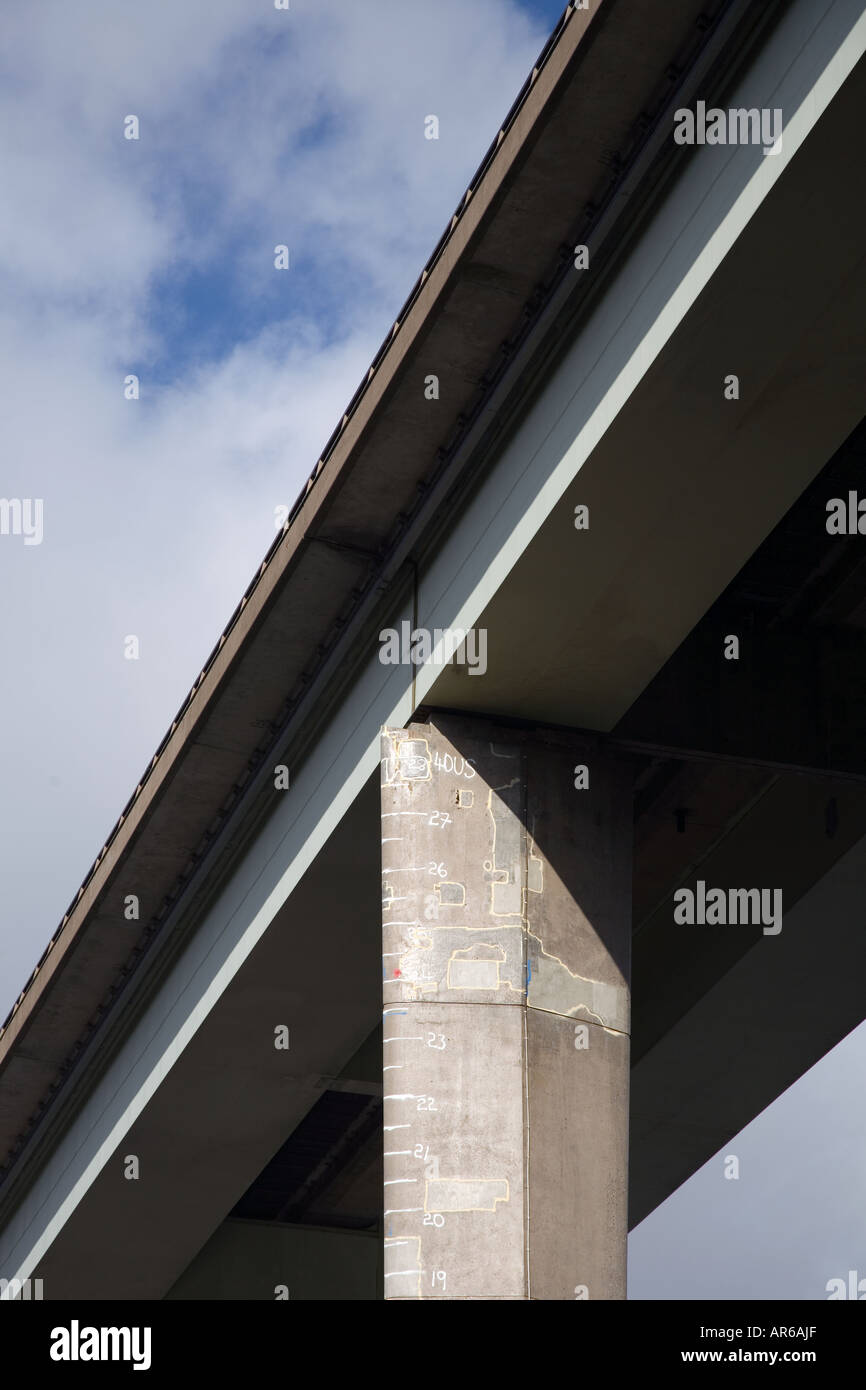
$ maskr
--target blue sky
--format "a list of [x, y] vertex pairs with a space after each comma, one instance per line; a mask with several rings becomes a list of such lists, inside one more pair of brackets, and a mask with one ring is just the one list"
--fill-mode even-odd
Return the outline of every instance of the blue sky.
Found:
[[[273, 538], [275, 508], [293, 503], [565, 5], [542, 0], [385, 0], [293, 0], [289, 13], [247, 0], [154, 0], [135, 6], [114, 0], [44, 1], [7, 10], [0, 35], [0, 123], [9, 136], [2, 170], [6, 216], [0, 223], [0, 371], [4, 384], [2, 496], [44, 498], [44, 542], [38, 547], [0, 543], [3, 751], [0, 953], [0, 1015], [10, 1008]], [[850, 1121], [850, 1097], [866, 1059], [862, 1029], [752, 1125], [743, 1137], [750, 1180], [720, 1194], [712, 1164], [652, 1217], [632, 1239], [632, 1291], [637, 1296], [686, 1297], [715, 1290], [798, 1288], [798, 1297], [821, 1297], [824, 1280], [853, 1266], [865, 1248], [866, 1125]], [[807, 1205], [830, 1247], [787, 1241]], [[836, 1171], [830, 1145], [847, 1123], [845, 1172], [829, 1193], [819, 1174]], [[764, 1221], [763, 1247], [785, 1251], [755, 1274], [748, 1244]], [[423, 139], [423, 120], [431, 112], [440, 118], [440, 140]], [[274, 246], [290, 247], [291, 270], [274, 271]], [[140, 401], [123, 398], [128, 373], [141, 377]], [[140, 140], [123, 139], [124, 117], [139, 116]], [[140, 661], [122, 657], [128, 634], [140, 639]], [[720, 1202], [733, 1203], [740, 1218], [719, 1220]], [[811, 1124], [821, 1096], [823, 1131]]]
[[[358, 116], [356, 91], [341, 93], [338, 85], [312, 91], [309, 103], [288, 104], [281, 121], [266, 93], [303, 60], [297, 31], [282, 13], [267, 14], [267, 18], [236, 35], [231, 48], [231, 77], [218, 83], [220, 116], [208, 100], [184, 118], [183, 142], [172, 139], [175, 118], [144, 106], [158, 136], [152, 153], [141, 140], [118, 155], [137, 160], [140, 167], [121, 171], [149, 189], [157, 215], [179, 215], [184, 225], [184, 248], [154, 272], [148, 288], [145, 319], [153, 352], [146, 358], [129, 360], [129, 370], [148, 376], [149, 389], [163, 387], [196, 366], [224, 359], [240, 344], [253, 342], [265, 329], [280, 329], [285, 343], [293, 326], [314, 323], [323, 343], [339, 341], [361, 313], [379, 303], [386, 288], [359, 247], [347, 245], [343, 226], [325, 211], [304, 217], [290, 193], [316, 182], [320, 201], [331, 206], [343, 196], [340, 162], [323, 158], [352, 140]], [[465, 110], [446, 154], [441, 144], [448, 138], [448, 101], [441, 74], [427, 74], [427, 111], [440, 106], [445, 128], [439, 143], [425, 149], [435, 196], [427, 215], [401, 230], [387, 282], [389, 312], [382, 320], [382, 339], [496, 130], [497, 119], [511, 104], [501, 84], [505, 105], [491, 106], [487, 124]], [[262, 231], [262, 203], [225, 207], [223, 171], [212, 157], [215, 127], [233, 122], [239, 112], [250, 143], [271, 146], [273, 182], [270, 189], [274, 236], [291, 248], [292, 276], [274, 276], [271, 261], [263, 255], [252, 265], [249, 250]], [[506, 0], [522, 55], [537, 53], [565, 8], [556, 0]], [[405, 167], [395, 160], [389, 171], [379, 170], [382, 198], [395, 210], [408, 204], [417, 218], [416, 195]], [[393, 49], [380, 64], [385, 80], [404, 56]], [[509, 56], [507, 71], [513, 75], [533, 60], [521, 57], [519, 67]], [[304, 19], [303, 0], [295, 0], [293, 19]]]
[[[221, 170], [207, 160], [212, 112], [203, 108], [197, 126], [187, 127], [182, 149], [159, 152], [160, 177], [172, 186], [167, 205], [179, 201], [188, 231], [189, 253], [158, 271], [150, 286], [146, 321], [158, 346], [151, 360], [131, 364], [130, 370], [146, 369], [151, 386], [164, 385], [195, 364], [223, 358], [240, 343], [252, 341], [266, 328], [312, 319], [325, 341], [335, 341], [345, 334], [347, 322], [381, 286], [357, 275], [357, 266], [328, 216], [305, 222], [290, 205], [275, 230], [292, 251], [292, 277], [275, 277], [265, 257], [253, 268], [245, 251], [260, 226], [258, 210], [250, 208], [247, 216], [224, 217]], [[306, 179], [320, 152], [351, 136], [353, 115], [350, 101], [318, 99], [308, 111], [292, 112], [283, 129], [273, 126], [270, 105], [262, 100], [257, 113], [250, 86], [260, 86], [292, 64], [296, 35], [277, 13], [268, 22], [241, 35], [232, 47], [232, 62], [243, 75], [220, 89], [220, 101], [228, 113], [234, 102], [245, 107], [252, 139], [276, 143], [274, 168], [278, 181], [289, 187], [302, 167]], [[459, 164], [446, 159], [440, 198], [423, 233], [405, 246], [404, 283], [391, 274], [392, 313], [396, 313], [451, 212], [456, 204], [495, 131], [495, 122], [486, 127], [478, 121]], [[522, 0], [511, 8], [531, 18], [525, 51], [537, 52], [564, 11], [558, 0]], [[395, 166], [388, 195], [398, 207], [408, 181]], [[195, 243], [198, 238], [210, 245], [209, 255], [200, 258]], [[437, 83], [433, 81], [430, 94], [434, 106]], [[385, 337], [390, 323], [383, 321], [381, 338]]]

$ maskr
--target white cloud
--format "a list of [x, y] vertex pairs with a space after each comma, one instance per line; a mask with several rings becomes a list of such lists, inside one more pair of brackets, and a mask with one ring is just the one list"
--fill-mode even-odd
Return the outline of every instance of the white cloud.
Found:
[[[0, 124], [7, 133], [0, 257], [5, 309], [0, 322], [0, 364], [5, 396], [1, 495], [44, 498], [44, 542], [24, 549], [18, 537], [0, 537], [3, 663], [0, 691], [5, 731], [0, 868], [4, 902], [0, 947], [0, 1015], [18, 993], [273, 537], [273, 507], [292, 504], [527, 73], [545, 37], [512, 0], [424, 0], [294, 1], [289, 13], [245, 0], [152, 0], [146, 3], [44, 0], [7, 11], [0, 37]], [[209, 271], [202, 329], [192, 343], [183, 337], [187, 272]], [[272, 247], [282, 240], [292, 245], [292, 281], [276, 281]], [[238, 281], [252, 318], [231, 346]], [[141, 401], [125, 401], [122, 377], [132, 369], [142, 375]], [[425, 141], [422, 122], [431, 111], [441, 118], [441, 140]], [[132, 112], [142, 121], [139, 142], [123, 139], [123, 118]], [[141, 661], [123, 660], [123, 638], [140, 636]], [[179, 302], [154, 292], [175, 275]]]

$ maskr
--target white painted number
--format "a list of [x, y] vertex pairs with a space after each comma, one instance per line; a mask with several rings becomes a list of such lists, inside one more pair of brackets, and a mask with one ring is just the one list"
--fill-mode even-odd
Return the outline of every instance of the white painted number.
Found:
[[475, 769], [472, 765], [474, 759], [464, 759], [460, 756], [448, 754], [441, 755], [437, 751], [434, 755], [434, 766], [439, 770], [460, 776], [464, 776], [471, 780], [476, 774]]
[[429, 1213], [424, 1216], [423, 1221], [423, 1225], [432, 1225], [437, 1228], [441, 1228], [445, 1223], [445, 1217], [439, 1213]]
[[445, 1035], [427, 1032], [426, 1045], [437, 1050], [444, 1050], [446, 1046], [446, 1042]]
[[418, 1098], [417, 1109], [419, 1111], [435, 1111], [436, 1109], [434, 1097], [428, 1096], [423, 1096]]
[[428, 865], [427, 871], [429, 875], [437, 876], [441, 879], [447, 878], [447, 871], [443, 862], [438, 864], [434, 861], [430, 861]]
[[452, 822], [452, 817], [446, 812], [433, 812], [427, 824], [434, 827], [443, 828]]
[[446, 1287], [446, 1272], [443, 1270], [433, 1270], [431, 1273], [431, 1286], [434, 1287], [437, 1285], [444, 1291]]

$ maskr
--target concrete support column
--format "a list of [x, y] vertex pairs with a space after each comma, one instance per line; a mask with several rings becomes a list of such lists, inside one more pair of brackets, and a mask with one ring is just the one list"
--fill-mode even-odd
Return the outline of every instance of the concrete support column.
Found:
[[632, 781], [629, 765], [584, 749], [568, 736], [510, 729], [476, 718], [437, 715], [429, 722], [383, 733], [382, 792], [384, 1055], [385, 1297], [400, 1299], [618, 1299], [625, 1298], [631, 903]]

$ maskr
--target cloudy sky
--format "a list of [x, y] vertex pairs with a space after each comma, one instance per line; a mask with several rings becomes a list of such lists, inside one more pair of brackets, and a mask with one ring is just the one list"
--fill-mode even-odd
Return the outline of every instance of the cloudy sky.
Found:
[[[273, 538], [275, 509], [293, 503], [564, 6], [559, 0], [292, 0], [288, 13], [267, 0], [42, 0], [5, 9], [0, 42], [0, 169], [6, 214], [0, 223], [1, 496], [44, 499], [42, 544], [0, 536], [2, 773], [0, 807], [0, 1017], [10, 1008]], [[866, 1033], [861, 1029], [739, 1136], [742, 1179], [725, 1183], [717, 1158], [637, 1230], [630, 1244], [633, 1297], [823, 1297], [826, 1280], [866, 1261], [866, 1121], [849, 1102], [862, 1088]], [[290, 247], [290, 271], [274, 270], [274, 247]], [[436, 113], [440, 140], [423, 139], [424, 117]], [[140, 399], [126, 399], [123, 383], [133, 373], [140, 381]], [[140, 660], [124, 659], [125, 638], [138, 637]], [[123, 138], [129, 115], [138, 117], [139, 140]]]

